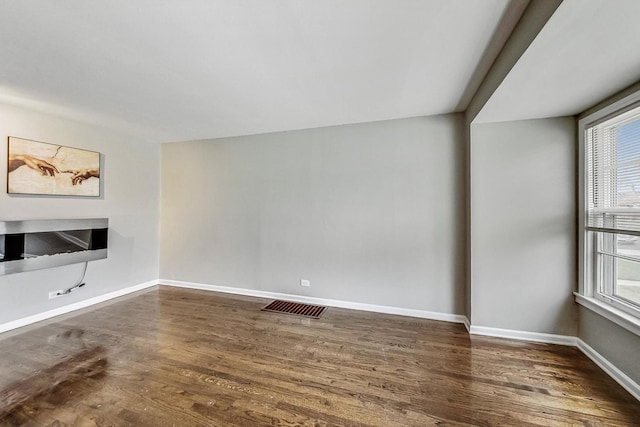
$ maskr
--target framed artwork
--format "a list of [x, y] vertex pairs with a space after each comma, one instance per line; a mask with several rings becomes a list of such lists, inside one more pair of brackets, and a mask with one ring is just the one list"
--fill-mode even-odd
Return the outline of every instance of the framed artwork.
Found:
[[100, 197], [100, 153], [96, 152], [13, 137], [8, 137], [7, 193], [14, 194], [58, 195]]

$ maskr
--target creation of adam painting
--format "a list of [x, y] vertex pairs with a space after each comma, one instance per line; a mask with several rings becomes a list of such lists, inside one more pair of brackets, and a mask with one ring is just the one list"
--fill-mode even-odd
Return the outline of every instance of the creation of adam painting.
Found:
[[8, 146], [7, 193], [14, 194], [58, 195], [98, 197], [100, 193], [100, 153], [96, 152], [13, 137], [9, 137]]

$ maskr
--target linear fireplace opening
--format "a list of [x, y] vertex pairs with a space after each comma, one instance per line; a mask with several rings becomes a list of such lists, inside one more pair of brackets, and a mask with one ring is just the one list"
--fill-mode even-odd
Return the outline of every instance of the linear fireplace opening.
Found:
[[108, 218], [94, 219], [35, 220], [25, 221], [0, 221], [0, 275], [90, 261], [107, 257], [108, 233]]

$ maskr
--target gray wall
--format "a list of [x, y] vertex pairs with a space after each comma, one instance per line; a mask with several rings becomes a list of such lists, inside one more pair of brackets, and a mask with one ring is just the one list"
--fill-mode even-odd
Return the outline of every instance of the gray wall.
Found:
[[[638, 361], [640, 357], [640, 336], [636, 335], [585, 307], [579, 305], [578, 332], [578, 337], [598, 352], [608, 360], [638, 383], [640, 383], [640, 365]], [[579, 120], [607, 106], [640, 90], [640, 83], [636, 83], [578, 115]]]
[[563, 0], [547, 0], [543, 2], [529, 2], [522, 14], [518, 23], [513, 30], [476, 91], [466, 107], [465, 113], [466, 133], [465, 138], [466, 164], [465, 168], [467, 173], [465, 180], [466, 186], [465, 190], [466, 196], [465, 206], [466, 218], [465, 228], [466, 239], [465, 248], [466, 270], [465, 294], [466, 302], [465, 313], [468, 319], [473, 319], [471, 271], [471, 242], [470, 238], [471, 230], [470, 216], [471, 208], [471, 187], [470, 164], [471, 127], [473, 121], [514, 66], [559, 6]]
[[471, 184], [471, 126], [465, 123], [464, 136], [464, 193], [465, 197], [464, 204], [464, 256], [465, 260], [464, 267], [464, 285], [465, 315], [469, 323], [472, 318], [472, 313], [473, 309], [472, 304], [471, 262]]
[[472, 125], [471, 134], [471, 267], [472, 325], [477, 326], [566, 335], [576, 335], [576, 309], [572, 293], [576, 289], [575, 172], [575, 123], [573, 118], [547, 119]]
[[[460, 314], [464, 312], [464, 247], [463, 116], [457, 114], [204, 141], [168, 144], [162, 147], [161, 278], [198, 283], [228, 286], [439, 312]], [[311, 280], [311, 288], [300, 287], [299, 279]]]
[[640, 336], [633, 333], [619, 326], [587, 308], [580, 306], [579, 311], [579, 318], [578, 337], [598, 352], [619, 369], [632, 378], [635, 382], [640, 383], [640, 363], [637, 362], [640, 358]]
[[6, 159], [7, 135], [102, 152], [104, 162], [102, 171], [103, 193], [102, 198], [79, 198], [7, 195], [6, 190], [6, 161], [0, 163], [0, 220], [68, 218], [108, 217], [110, 221], [109, 254], [107, 259], [89, 262], [86, 278], [86, 286], [65, 297], [49, 300], [47, 292], [66, 288], [79, 279], [82, 269], [81, 264], [23, 273], [0, 276], [0, 324], [156, 279], [158, 275], [158, 232], [160, 147], [152, 145], [95, 127], [15, 107], [0, 105], [0, 159]]

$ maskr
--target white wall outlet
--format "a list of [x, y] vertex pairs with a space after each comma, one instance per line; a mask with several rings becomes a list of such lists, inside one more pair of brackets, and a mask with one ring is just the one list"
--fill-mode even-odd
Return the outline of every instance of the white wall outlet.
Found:
[[63, 296], [62, 292], [64, 292], [61, 290], [57, 290], [59, 291], [53, 291], [49, 292], [49, 299], [52, 299], [57, 298]]
[[310, 281], [308, 280], [301, 279], [300, 281], [300, 285], [304, 287], [310, 287]]

